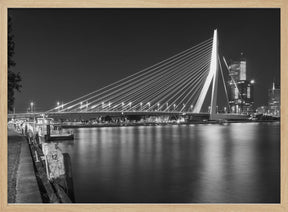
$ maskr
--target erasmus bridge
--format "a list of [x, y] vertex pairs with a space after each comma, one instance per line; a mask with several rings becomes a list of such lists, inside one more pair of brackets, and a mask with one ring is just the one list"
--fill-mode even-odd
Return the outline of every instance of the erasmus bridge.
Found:
[[[8, 114], [9, 118], [42, 116], [51, 117], [66, 118], [78, 116], [93, 117], [109, 115], [110, 116], [136, 115], [143, 116], [162, 116], [160, 115], [197, 116], [206, 117], [211, 120], [226, 119], [240, 119], [242, 115], [229, 113], [217, 113], [217, 109], [218, 81], [222, 81], [226, 97], [228, 103], [228, 97], [222, 68], [218, 51], [218, 37], [216, 28], [212, 37], [194, 46], [179, 53], [160, 62], [122, 79], [85, 95], [60, 105], [45, 112], [34, 113]], [[204, 112], [203, 105], [207, 97], [210, 101], [209, 112]], [[223, 79], [219, 80], [219, 75]]]

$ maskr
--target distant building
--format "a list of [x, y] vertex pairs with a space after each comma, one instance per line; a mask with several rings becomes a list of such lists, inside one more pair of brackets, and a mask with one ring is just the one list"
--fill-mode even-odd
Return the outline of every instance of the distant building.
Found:
[[268, 107], [269, 106], [260, 106], [262, 107], [258, 107], [256, 110], [256, 114], [260, 114], [267, 115]]
[[253, 112], [254, 96], [254, 80], [249, 81], [247, 80], [246, 59], [244, 58], [242, 52], [241, 54], [241, 58], [237, 61], [232, 61], [230, 66], [229, 67], [229, 102], [230, 112], [235, 113], [249, 113]]
[[230, 74], [229, 74], [235, 81], [246, 80], [246, 60], [243, 56], [243, 54], [241, 54], [241, 57], [239, 61], [231, 61], [231, 65], [229, 66], [230, 72]]
[[268, 109], [267, 113], [270, 115], [280, 117], [280, 86], [275, 86], [275, 83], [273, 82], [272, 88], [268, 90]]
[[268, 116], [280, 117], [280, 86], [276, 86], [274, 82], [271, 89], [268, 89], [268, 105], [262, 106], [257, 108], [256, 111], [257, 114], [262, 114]]

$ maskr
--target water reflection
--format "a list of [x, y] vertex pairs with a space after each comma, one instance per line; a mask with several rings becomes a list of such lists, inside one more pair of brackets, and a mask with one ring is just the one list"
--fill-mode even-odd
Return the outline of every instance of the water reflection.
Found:
[[128, 127], [112, 128], [78, 129], [74, 131], [75, 137], [74, 144], [63, 142], [59, 144], [60, 148], [71, 155], [76, 196], [76, 202], [103, 203], [129, 203], [239, 203], [279, 203], [280, 199], [280, 130], [279, 123], [239, 123], [226, 125], [204, 125]]

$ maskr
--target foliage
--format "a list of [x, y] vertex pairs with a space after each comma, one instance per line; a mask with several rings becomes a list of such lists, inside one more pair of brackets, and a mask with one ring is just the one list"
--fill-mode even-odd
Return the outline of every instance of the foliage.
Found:
[[8, 111], [13, 111], [14, 104], [15, 100], [15, 90], [19, 92], [20, 92], [21, 85], [20, 83], [22, 79], [20, 73], [14, 73], [12, 70], [12, 66], [13, 68], [16, 64], [14, 60], [13, 61], [13, 57], [15, 53], [14, 48], [15, 50], [15, 45], [13, 32], [12, 27], [12, 20], [10, 16], [8, 18]]

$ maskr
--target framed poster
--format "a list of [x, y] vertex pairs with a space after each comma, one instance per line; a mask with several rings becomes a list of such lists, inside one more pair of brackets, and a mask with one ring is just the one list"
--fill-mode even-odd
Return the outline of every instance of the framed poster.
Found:
[[[286, 92], [287, 64], [287, 4], [280, 0], [269, 2], [248, 2], [244, 5], [241, 1], [197, 2], [193, 1], [179, 2], [146, 1], [104, 2], [63, 1], [55, 3], [47, 1], [1, 1], [1, 108], [1, 167], [4, 171], [1, 175], [1, 211], [27, 210], [32, 211], [53, 210], [152, 211], [224, 211], [287, 211], [287, 166], [286, 122], [286, 111], [287, 97], [280, 95]], [[58, 184], [53, 176], [59, 176], [52, 170], [59, 170], [58, 161], [63, 172], [63, 164], [71, 163], [72, 197], [68, 190], [61, 193], [69, 180]], [[52, 166], [37, 148], [42, 142], [50, 142], [54, 151], [65, 153], [60, 157], [51, 154]], [[65, 163], [64, 154], [69, 154], [69, 163]]]

